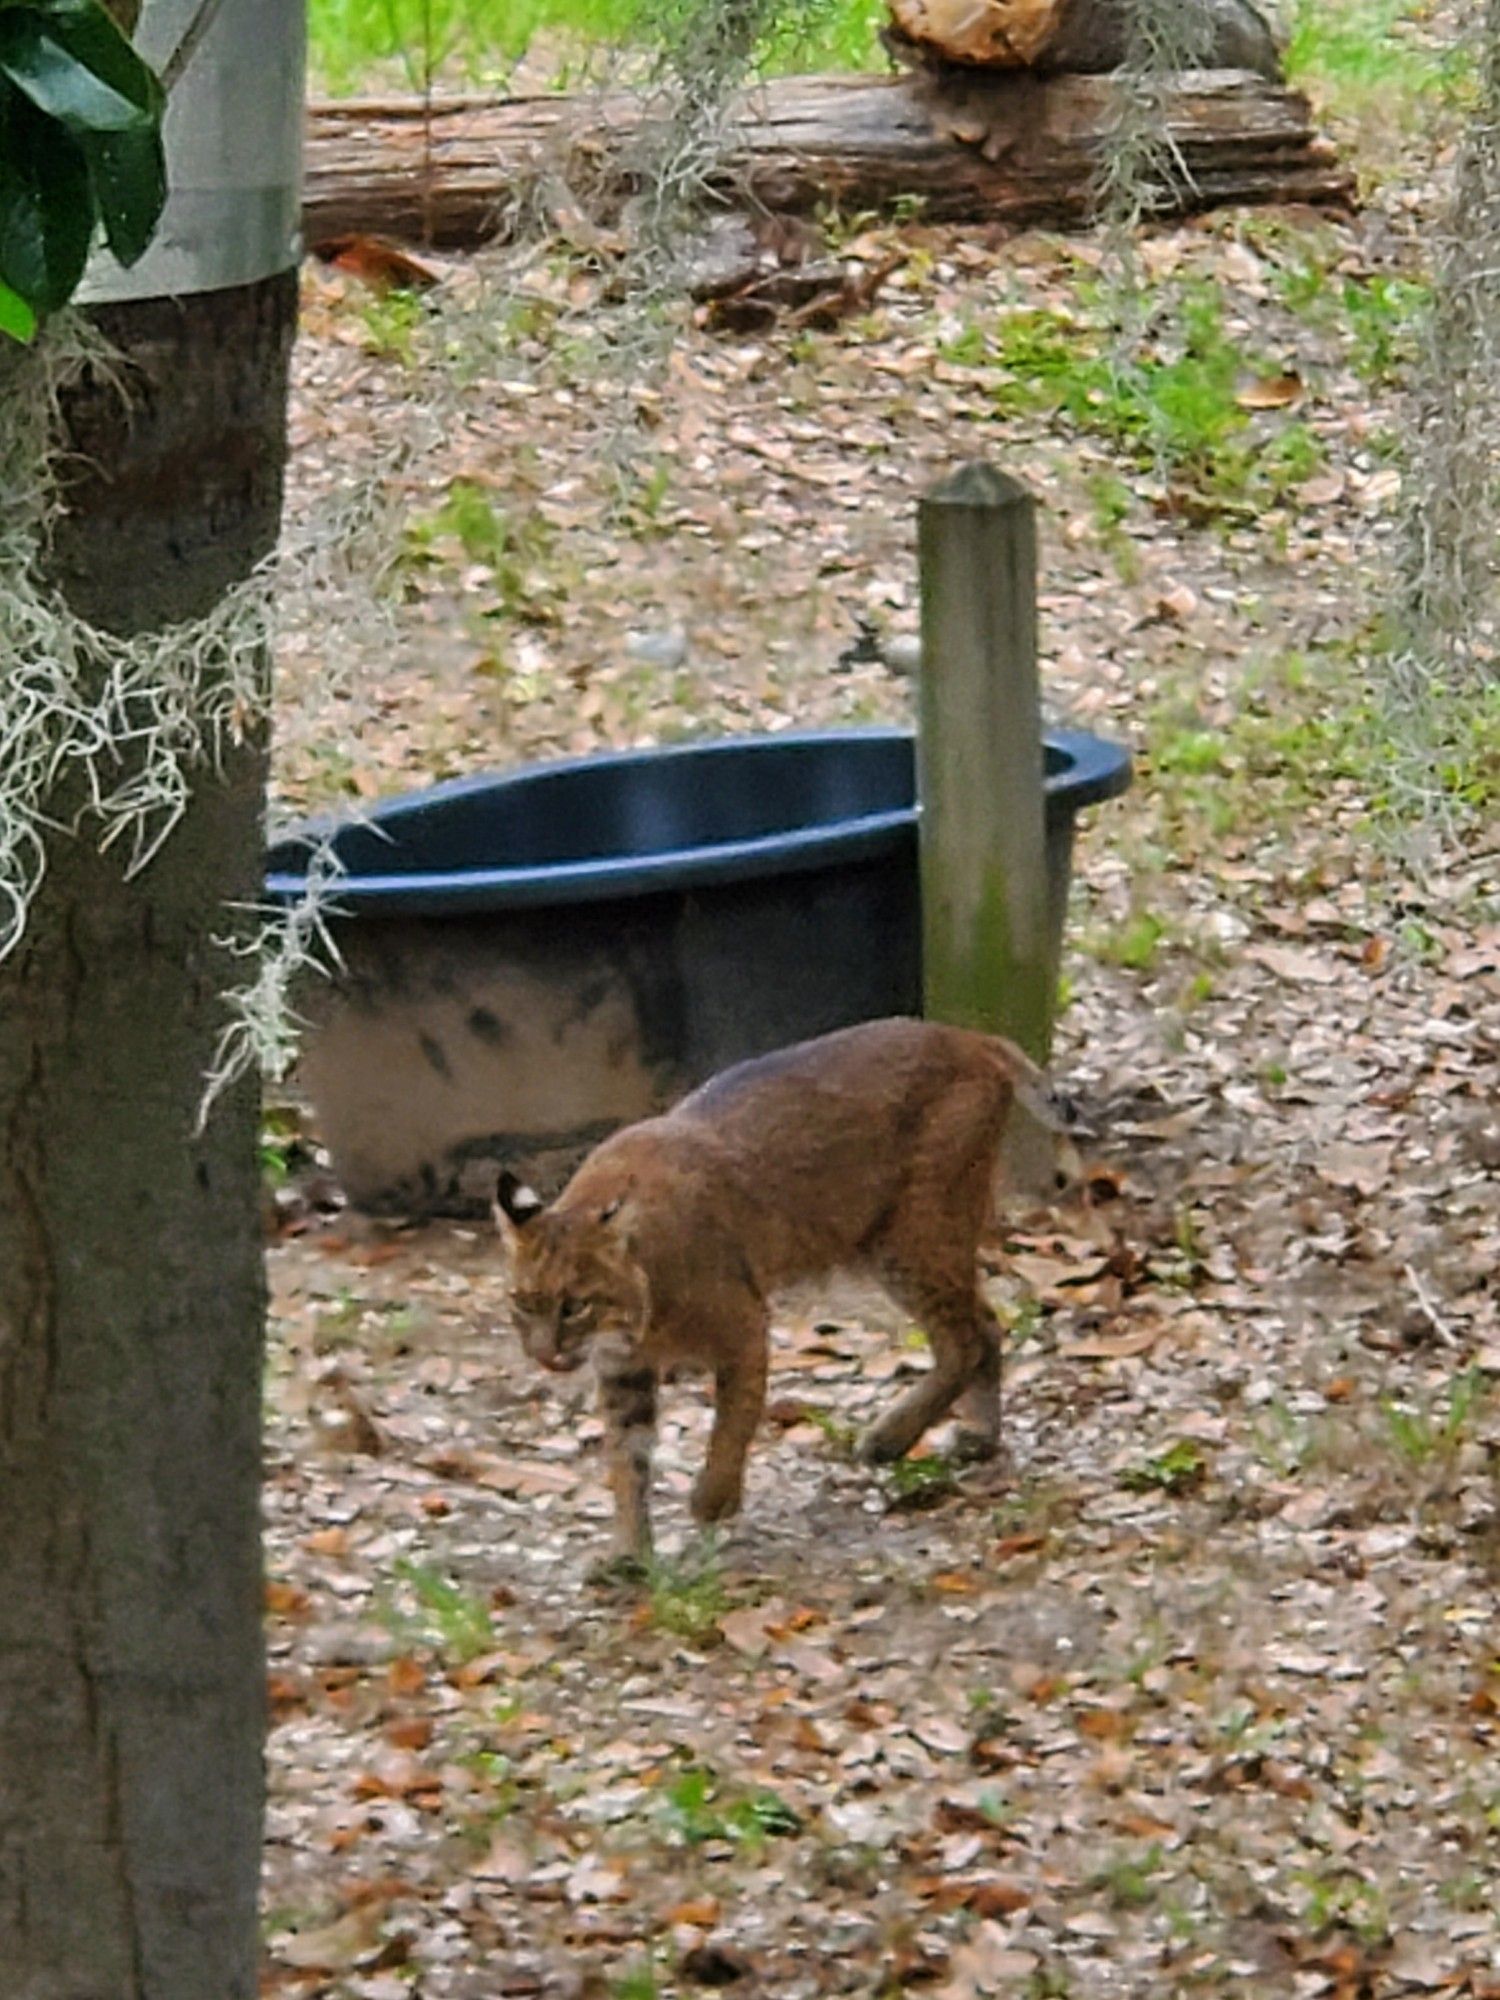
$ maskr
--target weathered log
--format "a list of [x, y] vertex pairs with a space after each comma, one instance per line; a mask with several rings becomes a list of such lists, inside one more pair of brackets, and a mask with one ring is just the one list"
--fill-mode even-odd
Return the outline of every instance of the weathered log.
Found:
[[[891, 47], [918, 60], [1009, 69], [1024, 68], [1046, 73], [1073, 72], [1102, 73], [1118, 68], [1131, 59], [1132, 20], [1141, 0], [889, 0]], [[1281, 76], [1278, 50], [1270, 28], [1251, 0], [1194, 0], [1173, 10], [1172, 29], [1179, 67], [1248, 69], [1275, 83]]]
[[[1049, 77], [979, 71], [935, 77], [809, 76], [777, 80], [745, 96], [712, 184], [717, 194], [777, 212], [804, 212], [830, 202], [859, 211], [918, 197], [933, 220], [1067, 223], [1087, 219], [1095, 204], [1101, 156], [1120, 114], [1116, 87], [1108, 76]], [[340, 101], [311, 109], [303, 213], [309, 243], [367, 231], [464, 248], [505, 233], [518, 201], [529, 192], [584, 183], [622, 199], [632, 191], [631, 145], [643, 128], [642, 100], [620, 95], [440, 101], [427, 116], [418, 103]], [[1338, 203], [1350, 198], [1351, 180], [1313, 126], [1302, 95], [1244, 71], [1185, 72], [1165, 92], [1163, 126], [1180, 168], [1153, 203], [1164, 214], [1244, 202]]]

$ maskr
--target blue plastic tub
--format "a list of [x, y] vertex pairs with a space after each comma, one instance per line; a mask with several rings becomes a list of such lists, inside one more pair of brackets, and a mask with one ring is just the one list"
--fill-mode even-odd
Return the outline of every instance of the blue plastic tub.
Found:
[[[916, 854], [915, 738], [906, 730], [870, 729], [738, 739], [589, 757], [446, 784], [385, 804], [340, 837], [338, 848], [347, 870], [338, 901], [353, 916], [447, 916], [639, 896], [862, 862], [880, 855]], [[1053, 730], [1046, 741], [1048, 829], [1069, 833], [1075, 813], [1125, 790], [1131, 777], [1128, 752], [1091, 734]], [[268, 886], [272, 898], [292, 899], [301, 888], [296, 837], [271, 851]]]
[[[729, 1062], [858, 1020], [921, 1008], [915, 740], [907, 731], [871, 729], [728, 740], [570, 761], [444, 785], [381, 806], [336, 839], [347, 873], [337, 890], [344, 977], [319, 997], [301, 1068], [350, 1198], [375, 1210], [466, 1212], [482, 1200], [499, 1161], [552, 1188], [608, 1129], [660, 1107]], [[1060, 950], [1076, 813], [1128, 787], [1128, 753], [1087, 734], [1053, 731], [1045, 743], [1049, 878], [1055, 940]], [[283, 901], [300, 893], [307, 837], [292, 836], [269, 854], [268, 893]]]

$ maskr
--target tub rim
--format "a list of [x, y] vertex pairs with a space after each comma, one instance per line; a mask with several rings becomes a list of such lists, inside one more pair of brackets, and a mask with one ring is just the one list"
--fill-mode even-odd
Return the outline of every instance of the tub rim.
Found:
[[[325, 908], [335, 916], [456, 916], [641, 897], [861, 863], [898, 851], [916, 830], [919, 805], [908, 806], [740, 840], [675, 849], [646, 856], [616, 856], [527, 866], [338, 876], [328, 886]], [[450, 780], [377, 803], [367, 816], [341, 821], [328, 816], [300, 823], [273, 844], [271, 855], [342, 825], [381, 827], [450, 801], [501, 786], [530, 784], [605, 765], [624, 766], [714, 754], [754, 754], [785, 747], [816, 749], [854, 742], [915, 742], [915, 731], [891, 726], [860, 727], [708, 738], [686, 743], [598, 753]], [[1070, 822], [1077, 812], [1124, 792], [1132, 779], [1130, 751], [1088, 732], [1049, 727], [1043, 741], [1069, 758], [1067, 765], [1043, 780], [1049, 834]], [[292, 904], [304, 894], [305, 872], [282, 867], [267, 871], [264, 894], [273, 904]]]

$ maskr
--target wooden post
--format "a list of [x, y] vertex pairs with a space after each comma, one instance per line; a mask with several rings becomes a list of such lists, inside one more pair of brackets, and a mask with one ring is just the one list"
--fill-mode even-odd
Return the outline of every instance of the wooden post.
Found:
[[922, 637], [918, 762], [925, 1010], [930, 1017], [1008, 1035], [1038, 1060], [1045, 1060], [1050, 1042], [1056, 971], [1049, 916], [1036, 632], [1036, 541], [1033, 498], [1017, 480], [983, 462], [972, 462], [940, 482], [918, 506]]

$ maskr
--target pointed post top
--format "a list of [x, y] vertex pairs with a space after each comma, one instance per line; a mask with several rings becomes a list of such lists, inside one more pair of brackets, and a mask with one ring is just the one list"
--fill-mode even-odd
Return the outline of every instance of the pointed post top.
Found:
[[935, 484], [924, 497], [923, 506], [947, 506], [994, 510], [1033, 504], [1033, 496], [1023, 483], [987, 461], [973, 460], [962, 465]]

